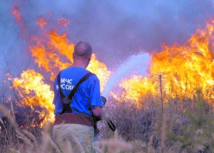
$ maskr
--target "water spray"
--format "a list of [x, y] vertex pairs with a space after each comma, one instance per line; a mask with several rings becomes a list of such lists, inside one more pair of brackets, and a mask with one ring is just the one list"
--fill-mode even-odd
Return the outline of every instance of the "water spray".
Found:
[[102, 94], [104, 97], [108, 97], [107, 96], [112, 89], [118, 82], [121, 78], [128, 74], [133, 73], [133, 71], [140, 74], [141, 75], [147, 75], [147, 71], [151, 57], [148, 53], [140, 53], [142, 54], [134, 55], [133, 55], [124, 62], [118, 68], [116, 72], [112, 75], [111, 76], [106, 84], [106, 85]]

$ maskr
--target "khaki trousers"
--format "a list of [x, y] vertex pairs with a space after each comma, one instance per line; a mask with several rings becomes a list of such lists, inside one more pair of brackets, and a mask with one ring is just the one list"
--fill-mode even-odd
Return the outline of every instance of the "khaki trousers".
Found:
[[53, 137], [56, 142], [59, 146], [62, 152], [67, 153], [94, 153], [95, 151], [92, 145], [94, 138], [94, 128], [90, 126], [83, 125], [77, 124], [58, 124], [60, 125], [55, 125], [53, 128]]

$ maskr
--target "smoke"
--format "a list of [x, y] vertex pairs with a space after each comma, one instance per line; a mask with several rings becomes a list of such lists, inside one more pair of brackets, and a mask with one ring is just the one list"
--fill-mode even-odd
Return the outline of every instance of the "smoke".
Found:
[[48, 25], [42, 30], [50, 30], [56, 28], [58, 19], [63, 18], [70, 20], [69, 26], [59, 29], [58, 33], [68, 32], [68, 37], [71, 42], [75, 43], [81, 40], [86, 41], [92, 44], [93, 49], [99, 60], [105, 62], [108, 67], [116, 67], [131, 55], [138, 53], [142, 50], [151, 51], [161, 51], [161, 44], [163, 43], [171, 45], [175, 42], [182, 44], [200, 27], [203, 28], [206, 22], [206, 19], [211, 19], [214, 13], [214, 6], [212, 0], [188, 0], [170, 1], [156, 0], [152, 1], [148, 0], [137, 0], [139, 1], [128, 0], [124, 1], [120, 0], [115, 1], [111, 0], [106, 1], [90, 0], [92, 1], [84, 0], [80, 1], [74, 0], [46, 1], [42, 0], [32, 1], [21, 0], [17, 1], [13, 0], [14, 1], [2, 1], [1, 4], [0, 34], [5, 38], [0, 40], [1, 45], [0, 49], [2, 54], [6, 54], [11, 53], [12, 58], [17, 57], [16, 53], [21, 54], [19, 62], [24, 62], [25, 58], [21, 55], [25, 55], [27, 48], [27, 43], [22, 38], [19, 26], [12, 15], [12, 4], [17, 2], [19, 7], [25, 28], [24, 35], [39, 35], [41, 32], [35, 22], [39, 18], [44, 17]]

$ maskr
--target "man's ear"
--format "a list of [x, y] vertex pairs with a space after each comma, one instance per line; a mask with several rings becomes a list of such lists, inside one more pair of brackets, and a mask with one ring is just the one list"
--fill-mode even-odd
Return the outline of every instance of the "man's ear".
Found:
[[85, 60], [87, 60], [87, 64], [86, 67], [89, 65], [91, 58], [89, 57]]
[[91, 56], [89, 56], [88, 59], [89, 63], [91, 60]]
[[75, 53], [73, 51], [73, 57], [72, 55], [74, 61], [75, 57]]

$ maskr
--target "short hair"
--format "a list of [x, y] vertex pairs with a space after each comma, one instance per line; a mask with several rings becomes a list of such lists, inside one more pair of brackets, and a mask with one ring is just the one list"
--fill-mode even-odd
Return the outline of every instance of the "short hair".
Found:
[[85, 42], [81, 41], [77, 43], [74, 48], [74, 52], [73, 54], [74, 58], [87, 58], [91, 57], [92, 53], [92, 49], [91, 45], [87, 42]]

